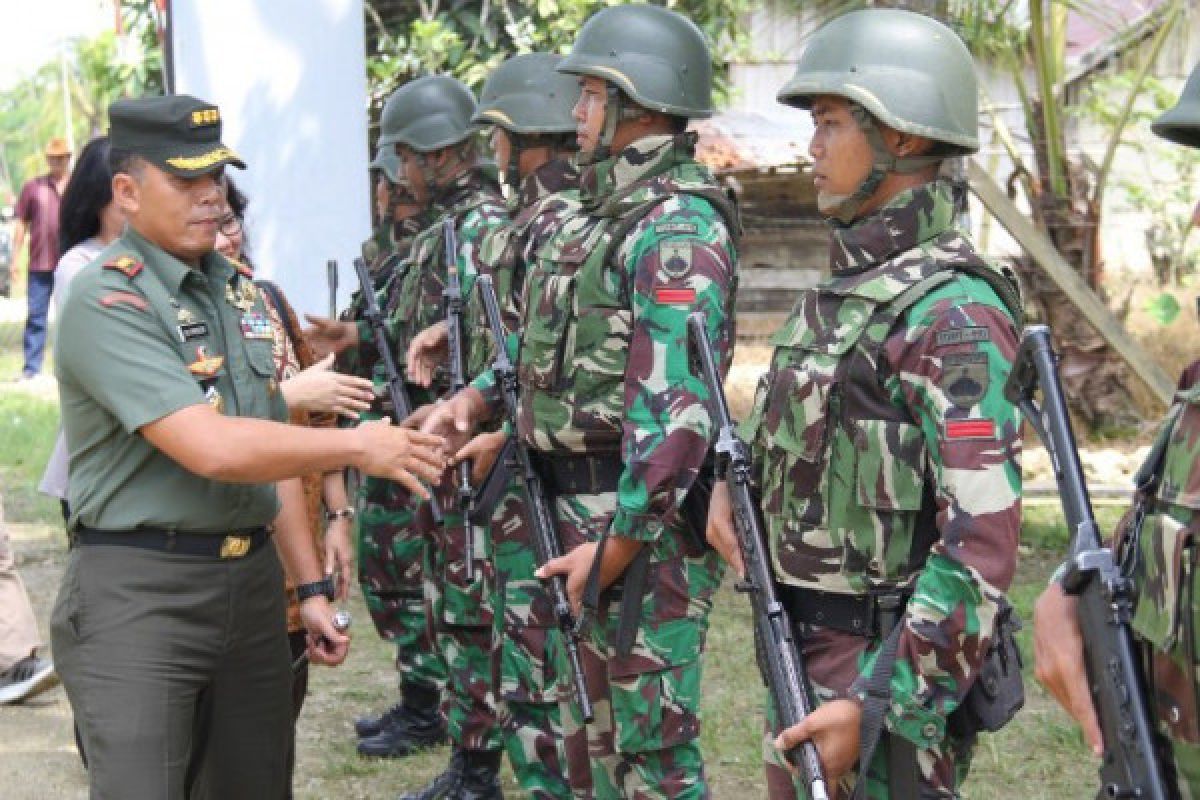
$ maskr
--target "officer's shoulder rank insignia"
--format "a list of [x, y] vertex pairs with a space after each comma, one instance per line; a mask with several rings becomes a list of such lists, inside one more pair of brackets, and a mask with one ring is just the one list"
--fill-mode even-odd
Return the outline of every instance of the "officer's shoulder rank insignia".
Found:
[[143, 263], [129, 255], [120, 255], [109, 260], [102, 266], [106, 269], [110, 269], [122, 273], [128, 278], [132, 278], [139, 274], [144, 267]]

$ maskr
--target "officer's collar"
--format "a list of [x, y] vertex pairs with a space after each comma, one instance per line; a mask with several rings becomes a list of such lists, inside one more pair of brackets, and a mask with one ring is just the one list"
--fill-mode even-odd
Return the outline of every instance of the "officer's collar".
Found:
[[141, 235], [131, 225], [126, 225], [121, 240], [131, 249], [135, 251], [147, 268], [155, 272], [163, 284], [173, 293], [177, 293], [189, 276], [198, 272], [213, 281], [226, 281], [237, 271], [227, 260], [214, 250], [202, 258], [198, 268], [193, 268], [167, 252]]
[[854, 274], [874, 267], [901, 253], [933, 239], [953, 227], [955, 214], [951, 186], [947, 181], [937, 180], [900, 193], [875, 212], [846, 226], [834, 224], [831, 240], [831, 274], [836, 275]]
[[529, 208], [549, 195], [566, 190], [579, 188], [579, 170], [571, 161], [564, 158], [556, 158], [547, 162], [522, 179], [517, 198], [517, 209]]
[[667, 171], [678, 164], [693, 157], [697, 138], [693, 131], [680, 134], [646, 136], [631, 144], [611, 158], [584, 166], [581, 176], [581, 190], [585, 207], [594, 207], [627, 188]]

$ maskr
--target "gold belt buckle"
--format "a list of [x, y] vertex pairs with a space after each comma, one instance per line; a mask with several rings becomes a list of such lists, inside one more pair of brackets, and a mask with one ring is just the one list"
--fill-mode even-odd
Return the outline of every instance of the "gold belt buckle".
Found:
[[240, 558], [246, 555], [249, 550], [251, 543], [251, 537], [236, 535], [230, 535], [225, 537], [222, 543], [220, 551], [220, 558], [225, 559], [229, 559]]

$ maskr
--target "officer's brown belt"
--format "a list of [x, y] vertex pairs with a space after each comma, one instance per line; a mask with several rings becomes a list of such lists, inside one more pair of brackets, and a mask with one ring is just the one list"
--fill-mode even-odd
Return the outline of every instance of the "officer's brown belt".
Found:
[[908, 593], [900, 591], [888, 593], [861, 595], [847, 595], [793, 587], [781, 586], [779, 593], [780, 600], [786, 608], [793, 622], [822, 627], [875, 639], [884, 638], [899, 620], [903, 612]]
[[126, 531], [107, 531], [81, 527], [72, 532], [72, 546], [111, 545], [133, 547], [185, 555], [218, 559], [232, 559], [241, 558], [251, 554], [269, 540], [271, 532], [268, 528], [262, 527], [225, 534], [215, 533], [191, 533], [152, 528], [142, 528]]
[[616, 491], [623, 466], [618, 453], [608, 453], [600, 455], [562, 454], [548, 454], [531, 451], [533, 465], [550, 493], [554, 495], [595, 494]]

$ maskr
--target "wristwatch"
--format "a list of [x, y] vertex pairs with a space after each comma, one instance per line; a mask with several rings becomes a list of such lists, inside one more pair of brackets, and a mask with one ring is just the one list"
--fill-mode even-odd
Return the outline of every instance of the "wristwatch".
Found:
[[307, 599], [321, 595], [324, 595], [331, 603], [335, 597], [335, 589], [332, 577], [328, 576], [320, 580], [298, 585], [295, 588], [298, 602], [302, 603]]
[[353, 520], [356, 514], [354, 508], [349, 506], [341, 508], [326, 511], [325, 517], [328, 522], [332, 522], [342, 518], [349, 520]]

